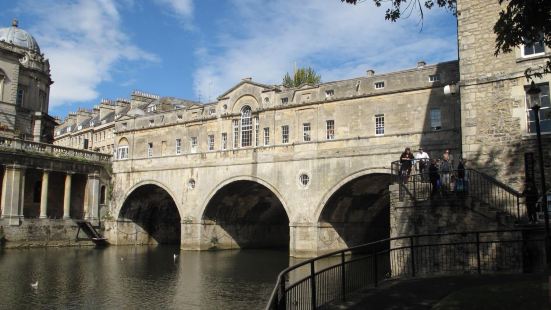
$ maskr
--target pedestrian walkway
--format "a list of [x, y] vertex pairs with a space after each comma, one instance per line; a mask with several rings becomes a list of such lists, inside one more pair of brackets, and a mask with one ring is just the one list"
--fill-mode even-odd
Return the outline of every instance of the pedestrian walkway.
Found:
[[547, 276], [540, 274], [508, 274], [506, 275], [492, 275], [476, 276], [472, 275], [391, 281], [381, 284], [379, 288], [364, 290], [352, 296], [347, 302], [329, 307], [329, 309], [374, 309], [378, 310], [387, 309], [405, 309], [409, 310], [426, 309], [466, 309], [473, 310], [480, 309], [488, 310], [497, 309], [501, 310], [514, 309], [532, 310], [551, 309]]

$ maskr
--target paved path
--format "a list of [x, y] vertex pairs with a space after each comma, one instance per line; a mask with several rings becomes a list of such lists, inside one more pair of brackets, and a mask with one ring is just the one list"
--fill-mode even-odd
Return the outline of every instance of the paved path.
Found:
[[424, 279], [414, 279], [402, 281], [390, 281], [375, 289], [369, 289], [352, 296], [351, 300], [346, 303], [329, 308], [332, 309], [405, 309], [409, 310], [426, 309], [482, 309], [486, 310], [497, 309], [501, 310], [510, 309], [520, 310], [541, 309], [550, 309], [548, 279], [545, 275], [522, 275], [459, 276]]

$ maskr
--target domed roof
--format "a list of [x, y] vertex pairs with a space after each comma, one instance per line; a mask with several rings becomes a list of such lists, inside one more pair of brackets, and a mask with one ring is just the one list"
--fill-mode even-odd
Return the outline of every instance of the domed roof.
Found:
[[34, 37], [24, 30], [18, 28], [18, 20], [14, 19], [11, 27], [5, 28], [0, 28], [0, 41], [4, 41], [11, 44], [34, 51], [35, 52], [40, 53], [40, 49]]

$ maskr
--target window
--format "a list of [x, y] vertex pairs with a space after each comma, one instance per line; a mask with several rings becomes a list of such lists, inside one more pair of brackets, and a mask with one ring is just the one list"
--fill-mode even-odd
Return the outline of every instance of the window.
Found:
[[307, 186], [308, 185], [310, 181], [310, 177], [306, 174], [304, 173], [300, 175], [299, 178], [300, 183], [304, 186]]
[[212, 108], [210, 109], [209, 110], [208, 115], [214, 115], [216, 112], [217, 111], [213, 108]]
[[125, 122], [121, 124], [122, 130], [128, 129], [127, 128], [127, 123]]
[[238, 148], [239, 144], [239, 120], [233, 120], [233, 147], [234, 149]]
[[529, 57], [544, 54], [545, 51], [543, 39], [543, 34], [539, 40], [535, 42], [532, 42], [525, 44], [521, 47], [522, 57]]
[[281, 98], [281, 103], [284, 105], [288, 103], [288, 97], [283, 97], [285, 98]]
[[265, 146], [269, 145], [270, 141], [270, 137], [269, 128], [267, 127], [265, 128], [264, 129], [264, 144]]
[[243, 147], [247, 147], [252, 146], [252, 127], [251, 108], [248, 106], [244, 106], [241, 112], [241, 146]]
[[176, 148], [176, 154], [181, 154], [181, 139], [176, 139], [176, 144], [175, 142]]
[[440, 81], [440, 76], [439, 74], [435, 74], [433, 75], [429, 75], [429, 82], [435, 82]]
[[152, 120], [149, 120], [149, 127], [152, 127], [154, 124], [154, 120], [150, 119]]
[[21, 106], [23, 105], [24, 99], [24, 92], [25, 94], [24, 86], [20, 85], [18, 85], [16, 97], [16, 105]]
[[282, 129], [282, 143], [289, 143], [289, 126], [287, 125], [285, 125], [281, 127]]
[[214, 149], [214, 144], [215, 142], [214, 135], [208, 135], [208, 149], [209, 151], [213, 151]]
[[377, 114], [379, 115], [375, 115], [375, 134], [378, 135], [384, 135], [384, 114]]
[[124, 159], [128, 159], [128, 152], [129, 148], [128, 145], [122, 145], [124, 146], [119, 146], [117, 149], [117, 159], [121, 160]]
[[221, 136], [221, 148], [222, 150], [226, 150], [227, 148], [227, 133], [222, 133]]
[[36, 181], [34, 185], [33, 196], [33, 201], [34, 203], [38, 203], [41, 202], [41, 192], [42, 182], [40, 181]]
[[268, 104], [270, 101], [269, 97], [265, 97], [264, 99], [264, 103]]
[[147, 155], [148, 157], [152, 157], [153, 155], [153, 143], [148, 143], [147, 146]]
[[380, 82], [376, 82], [374, 83], [375, 89], [383, 89], [385, 86], [385, 82], [383, 81], [378, 81]]
[[[47, 109], [47, 94], [45, 91], [41, 90], [39, 90], [39, 96], [40, 110], [43, 111]], [[1, 77], [0, 75], [0, 79], [1, 81]]]
[[431, 129], [434, 130], [439, 130], [442, 128], [441, 119], [441, 110], [438, 108], [434, 108], [430, 110], [430, 117]]
[[326, 89], [325, 94], [326, 99], [328, 99], [334, 96], [334, 90], [327, 90]]
[[104, 185], [102, 185], [100, 191], [100, 199], [99, 203], [101, 204], [105, 204], [106, 200], [106, 186]]
[[190, 144], [192, 154], [193, 152], [194, 154], [197, 150], [197, 137], [191, 137]]
[[254, 119], [255, 129], [254, 133], [255, 137], [255, 146], [259, 146], [259, 121], [258, 117], [255, 117]]
[[334, 121], [335, 120], [327, 120], [326, 123], [326, 139], [328, 140], [332, 140], [335, 138]]
[[[537, 84], [541, 91], [540, 96], [540, 108], [539, 112], [540, 124], [540, 128], [541, 132], [551, 132], [551, 107], [550, 98], [549, 83]], [[532, 109], [531, 109], [534, 104], [531, 102], [530, 96], [526, 95], [526, 100], [527, 116], [528, 124], [527, 128], [529, 133], [536, 133], [535, 115]], [[525, 90], [529, 90], [529, 86], [525, 86]]]
[[303, 141], [307, 142], [310, 141], [311, 141], [311, 128], [310, 123], [304, 123], [303, 126]]
[[182, 114], [178, 114], [177, 117], [180, 121], [181, 120], [183, 119], [183, 115]]

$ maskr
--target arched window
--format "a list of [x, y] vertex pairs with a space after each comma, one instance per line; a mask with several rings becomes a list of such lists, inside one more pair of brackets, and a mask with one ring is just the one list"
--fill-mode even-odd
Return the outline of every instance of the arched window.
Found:
[[248, 106], [246, 106], [242, 108], [241, 113], [241, 146], [243, 147], [247, 147], [252, 146], [252, 127], [251, 108]]
[[125, 138], [123, 138], [119, 141], [116, 155], [117, 159], [121, 160], [124, 159], [128, 159], [129, 148], [129, 144], [127, 139]]
[[100, 191], [100, 204], [105, 204], [106, 200], [106, 186], [104, 185], [102, 185]]

